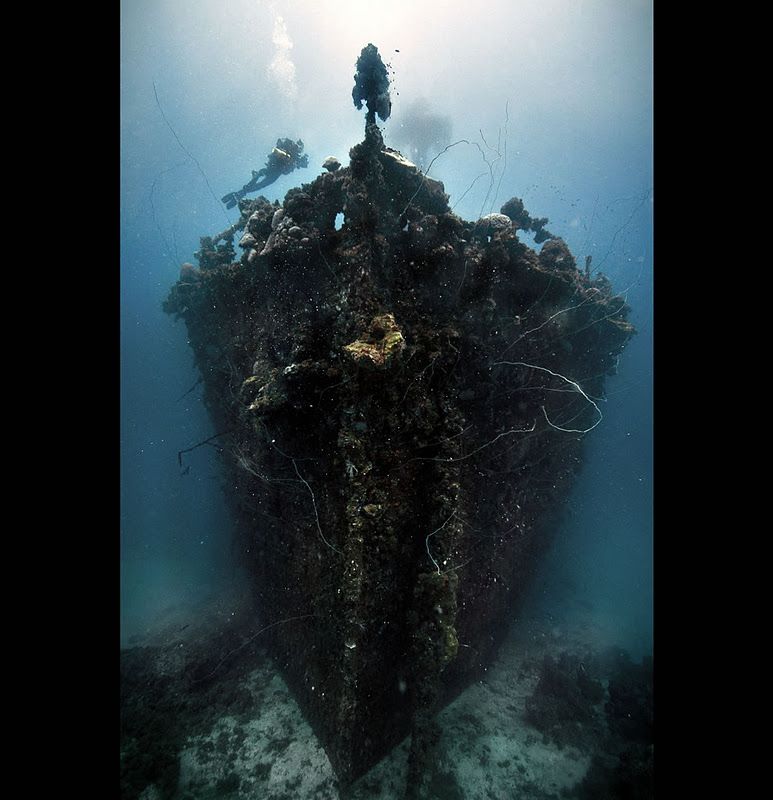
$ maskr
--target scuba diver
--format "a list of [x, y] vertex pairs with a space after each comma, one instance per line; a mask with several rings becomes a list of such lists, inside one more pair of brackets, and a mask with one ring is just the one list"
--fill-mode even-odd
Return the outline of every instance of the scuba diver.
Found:
[[295, 169], [308, 166], [308, 155], [302, 155], [304, 144], [300, 139], [295, 142], [287, 138], [280, 138], [267, 158], [265, 166], [259, 171], [252, 171], [252, 179], [239, 190], [226, 195], [221, 199], [228, 209], [235, 207], [240, 199], [247, 194], [258, 190], [272, 183], [282, 175], [288, 174]]

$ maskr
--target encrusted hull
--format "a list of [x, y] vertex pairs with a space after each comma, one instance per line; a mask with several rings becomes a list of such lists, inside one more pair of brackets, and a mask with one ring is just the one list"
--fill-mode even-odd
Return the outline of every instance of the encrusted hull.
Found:
[[[442, 187], [384, 145], [376, 125], [368, 125], [365, 141], [351, 150], [351, 164], [288, 193], [281, 208], [262, 199], [240, 203], [243, 254], [238, 262], [232, 246], [203, 239], [198, 269], [188, 269], [167, 299], [166, 309], [184, 318], [204, 381], [206, 402], [219, 432], [243, 551], [250, 565], [265, 624], [279, 623], [266, 632], [273, 654], [344, 785], [366, 771], [406, 734], [413, 733], [409, 783], [416, 780], [432, 736], [432, 717], [438, 706], [474, 679], [492, 658], [509, 610], [519, 597], [580, 464], [584, 437], [602, 418], [596, 399], [633, 329], [626, 321], [628, 309], [602, 276], [593, 280], [580, 272], [562, 240], [550, 238], [538, 254], [517, 238], [525, 214], [493, 215], [470, 224], [451, 213]], [[342, 230], [334, 228], [337, 213], [346, 215]]]

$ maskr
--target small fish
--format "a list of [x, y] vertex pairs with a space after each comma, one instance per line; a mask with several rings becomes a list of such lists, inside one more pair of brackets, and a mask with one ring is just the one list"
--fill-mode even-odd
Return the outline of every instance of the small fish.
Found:
[[395, 52], [399, 53], [400, 51], [399, 49], [395, 49]]
[[182, 475], [186, 475], [189, 473], [190, 469], [190, 465], [189, 465], [181, 472], [181, 477]]

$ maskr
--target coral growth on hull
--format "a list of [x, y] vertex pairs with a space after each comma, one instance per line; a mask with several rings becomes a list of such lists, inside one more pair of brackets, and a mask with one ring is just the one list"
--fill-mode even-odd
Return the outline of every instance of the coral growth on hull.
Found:
[[[282, 622], [264, 633], [269, 647], [344, 786], [366, 771], [408, 733], [413, 733], [407, 796], [420, 792], [422, 765], [435, 737], [432, 720], [438, 708], [471, 682], [492, 659], [509, 611], [518, 599], [581, 462], [584, 435], [600, 422], [604, 381], [633, 331], [623, 298], [614, 295], [606, 279], [581, 273], [563, 241], [550, 235], [538, 254], [518, 238], [528, 215], [514, 198], [498, 213], [470, 223], [451, 213], [443, 186], [386, 146], [375, 122], [368, 123], [364, 141], [351, 149], [349, 164], [288, 192], [281, 206], [261, 198], [240, 201], [240, 222], [219, 237], [202, 239], [197, 268], [187, 264], [164, 307], [184, 320], [205, 388], [205, 401], [219, 433], [242, 545], [265, 623]], [[237, 230], [242, 230], [239, 258], [232, 244]]]

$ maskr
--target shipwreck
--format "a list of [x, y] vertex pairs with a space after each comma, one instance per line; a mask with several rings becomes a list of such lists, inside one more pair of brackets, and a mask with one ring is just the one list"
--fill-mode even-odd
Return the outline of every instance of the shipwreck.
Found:
[[[185, 265], [164, 306], [185, 322], [228, 478], [241, 549], [249, 564], [269, 650], [327, 753], [342, 787], [357, 779], [407, 735], [412, 735], [406, 796], [421, 794], [422, 768], [435, 740], [433, 718], [439, 708], [477, 678], [490, 662], [539, 554], [548, 540], [582, 460], [584, 439], [601, 421], [604, 383], [633, 332], [628, 307], [603, 275], [580, 270], [566, 245], [512, 197], [498, 212], [468, 222], [451, 212], [444, 186], [386, 145], [375, 118], [387, 119], [391, 109], [386, 71], [375, 47], [368, 45], [359, 57], [353, 101], [367, 106], [364, 140], [351, 149], [348, 166], [330, 158], [323, 173], [273, 205], [263, 197], [239, 201], [239, 222], [218, 236], [202, 238], [196, 265]], [[531, 230], [539, 252], [521, 240]]]

